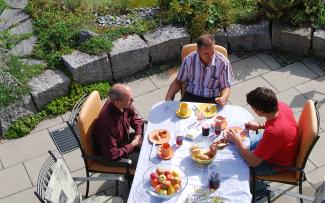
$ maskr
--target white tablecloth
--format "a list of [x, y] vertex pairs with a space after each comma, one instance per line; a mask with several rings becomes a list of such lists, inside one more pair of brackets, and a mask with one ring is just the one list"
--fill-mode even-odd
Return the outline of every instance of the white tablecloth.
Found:
[[[184, 139], [183, 145], [176, 150], [172, 159], [167, 161], [159, 159], [154, 151], [149, 160], [152, 145], [148, 140], [148, 133], [153, 130], [162, 128], [168, 130], [171, 134], [170, 144], [175, 146], [175, 132], [186, 127], [196, 121], [194, 113], [187, 119], [180, 119], [175, 114], [176, 109], [178, 108], [179, 102], [167, 102], [163, 101], [156, 104], [152, 107], [149, 117], [146, 131], [144, 135], [144, 139], [141, 150], [131, 190], [129, 194], [128, 203], [134, 202], [138, 203], [157, 202], [162, 202], [162, 200], [155, 197], [150, 196], [146, 191], [142, 183], [143, 173], [150, 167], [162, 163], [171, 163], [182, 167], [188, 177], [188, 184], [184, 191], [179, 195], [167, 200], [163, 200], [165, 202], [186, 202], [187, 197], [196, 189], [208, 186], [207, 173], [208, 173], [207, 166], [203, 166], [195, 163], [189, 155], [189, 147], [193, 144], [191, 140]], [[246, 163], [241, 157], [237, 148], [232, 143], [224, 149], [218, 151], [214, 162], [218, 164], [221, 170], [221, 185], [217, 192], [224, 198], [225, 202], [238, 202], [247, 203], [251, 202], [251, 196], [249, 188], [249, 169]], [[218, 114], [227, 117], [229, 127], [236, 126], [243, 127], [244, 123], [254, 119], [248, 111], [241, 107], [232, 105], [227, 105], [222, 109], [218, 109]], [[189, 103], [191, 108], [194, 103]], [[249, 140], [246, 140], [246, 144], [249, 144]], [[212, 139], [214, 136], [208, 136]]]

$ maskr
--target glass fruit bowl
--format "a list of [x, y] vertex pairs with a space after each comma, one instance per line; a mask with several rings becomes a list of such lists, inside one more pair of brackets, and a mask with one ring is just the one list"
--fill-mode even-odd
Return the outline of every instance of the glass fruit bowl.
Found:
[[176, 165], [167, 163], [156, 165], [151, 167], [146, 170], [143, 176], [143, 185], [147, 192], [151, 195], [162, 199], [166, 199], [171, 198], [180, 194], [184, 190], [188, 183], [188, 179], [183, 169]]

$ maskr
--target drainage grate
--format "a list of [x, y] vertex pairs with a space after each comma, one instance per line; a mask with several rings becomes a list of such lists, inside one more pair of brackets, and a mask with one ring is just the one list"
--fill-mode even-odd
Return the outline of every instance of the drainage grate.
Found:
[[68, 126], [65, 127], [54, 131], [50, 131], [50, 135], [60, 153], [63, 154], [67, 153], [79, 147], [77, 142], [73, 134]]

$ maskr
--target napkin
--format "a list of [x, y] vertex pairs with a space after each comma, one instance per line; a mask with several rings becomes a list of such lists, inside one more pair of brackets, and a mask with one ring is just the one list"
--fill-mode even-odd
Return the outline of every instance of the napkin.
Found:
[[194, 140], [192, 139], [194, 139], [199, 135], [201, 134], [201, 130], [196, 128], [191, 128], [187, 133], [185, 137], [188, 139]]

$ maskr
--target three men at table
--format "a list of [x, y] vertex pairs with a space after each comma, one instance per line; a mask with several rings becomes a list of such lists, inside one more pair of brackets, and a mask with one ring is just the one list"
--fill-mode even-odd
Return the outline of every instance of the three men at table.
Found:
[[213, 36], [209, 35], [201, 35], [197, 41], [197, 51], [193, 52], [184, 59], [176, 78], [169, 87], [165, 100], [167, 101], [172, 100], [176, 93], [181, 90], [183, 84], [187, 84], [186, 91], [181, 100], [184, 101], [210, 103], [216, 103], [222, 106], [226, 105], [230, 92], [230, 88], [234, 83], [234, 79], [231, 65], [227, 58], [220, 53], [214, 51], [215, 43]]
[[[106, 161], [117, 160], [121, 158], [129, 157], [133, 161], [133, 165], [136, 166], [138, 156], [138, 152], [143, 140], [143, 122], [135, 110], [132, 105], [133, 101], [133, 95], [131, 90], [128, 86], [121, 84], [115, 84], [108, 92], [109, 99], [104, 105], [95, 124], [93, 137], [94, 147], [96, 154], [102, 156]], [[130, 134], [130, 126], [135, 132]]]
[[250, 130], [264, 129], [264, 133], [260, 140], [258, 138], [255, 142], [251, 140], [251, 148], [249, 149], [243, 144], [238, 134], [234, 131], [230, 130], [230, 132], [226, 135], [228, 139], [236, 144], [242, 156], [250, 166], [255, 168], [256, 175], [271, 175], [283, 170], [280, 166], [293, 166], [298, 150], [299, 139], [298, 134], [298, 126], [293, 114], [293, 112], [289, 106], [284, 103], [277, 100], [276, 95], [273, 91], [267, 88], [258, 87], [247, 94], [247, 102], [258, 116], [267, 118], [265, 124], [258, 123], [252, 121], [245, 124], [246, 128]]

